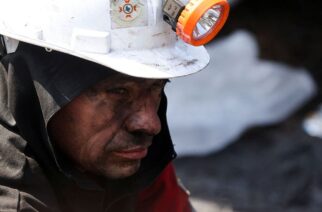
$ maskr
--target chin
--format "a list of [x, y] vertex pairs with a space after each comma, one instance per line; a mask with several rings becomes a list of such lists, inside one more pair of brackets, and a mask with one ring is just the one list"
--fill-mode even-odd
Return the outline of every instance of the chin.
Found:
[[131, 161], [129, 162], [123, 163], [120, 165], [114, 165], [110, 166], [107, 168], [103, 169], [103, 173], [100, 173], [104, 176], [111, 179], [120, 179], [132, 176], [133, 175], [139, 170], [140, 166], [140, 161], [134, 161], [136, 162]]

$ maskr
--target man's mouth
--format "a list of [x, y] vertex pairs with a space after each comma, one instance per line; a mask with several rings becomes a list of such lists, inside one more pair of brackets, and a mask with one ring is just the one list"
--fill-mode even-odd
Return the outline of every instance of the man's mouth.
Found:
[[132, 160], [138, 160], [142, 159], [147, 155], [148, 151], [148, 149], [143, 147], [137, 147], [139, 148], [135, 148], [127, 149], [119, 151], [115, 151], [114, 154], [120, 157]]

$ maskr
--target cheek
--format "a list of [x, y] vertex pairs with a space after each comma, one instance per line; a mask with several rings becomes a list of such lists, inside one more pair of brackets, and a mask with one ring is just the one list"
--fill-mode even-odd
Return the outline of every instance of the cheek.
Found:
[[84, 138], [80, 154], [80, 159], [83, 164], [92, 165], [97, 162], [98, 159], [105, 156], [108, 146], [113, 146], [113, 139], [123, 132], [123, 125], [127, 112], [126, 107], [121, 107], [115, 108], [107, 107], [107, 104], [100, 104], [91, 111], [91, 119], [86, 121], [91, 122], [88, 124], [89, 129], [83, 129], [88, 133]]
[[130, 114], [130, 106], [127, 104], [117, 104], [114, 102], [105, 101], [101, 101], [101, 102], [92, 106], [88, 112], [89, 114], [85, 120], [83, 121], [90, 123], [89, 126], [92, 130], [92, 134], [102, 134], [102, 137], [108, 136], [104, 133], [101, 133], [101, 131], [106, 131], [106, 129], [110, 128], [110, 131], [114, 131], [119, 128], [121, 128], [125, 121], [127, 116]]

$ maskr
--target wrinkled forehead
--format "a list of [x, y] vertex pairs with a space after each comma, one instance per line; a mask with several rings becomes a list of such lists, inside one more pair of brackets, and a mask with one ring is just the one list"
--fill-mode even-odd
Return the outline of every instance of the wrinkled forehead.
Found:
[[166, 82], [169, 80], [165, 79], [155, 79], [143, 78], [135, 77], [127, 75], [114, 71], [111, 68], [110, 73], [105, 79], [104, 79], [97, 83], [102, 84], [108, 84], [112, 83], [117, 84], [125, 84], [129, 83], [134, 84], [152, 84], [156, 82]]
[[157, 85], [161, 87], [165, 85], [169, 80], [167, 79], [154, 79], [140, 78], [127, 75], [114, 71], [112, 72], [111, 72], [109, 76], [105, 78], [94, 84], [91, 88], [102, 89], [104, 89], [108, 87], [122, 87], [144, 89], [148, 89], [152, 86]]

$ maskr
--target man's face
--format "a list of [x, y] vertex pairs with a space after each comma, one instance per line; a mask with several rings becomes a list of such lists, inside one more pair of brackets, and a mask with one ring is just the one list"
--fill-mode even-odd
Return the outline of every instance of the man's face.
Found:
[[60, 150], [73, 160], [79, 169], [98, 175], [110, 178], [121, 178], [131, 176], [139, 169], [141, 160], [146, 156], [148, 147], [151, 145], [153, 137], [159, 133], [161, 129], [161, 124], [157, 113], [159, 106], [162, 92], [167, 81], [163, 80], [142, 79], [131, 77], [119, 74], [115, 74], [84, 92], [73, 100], [54, 115], [50, 121], [48, 126], [48, 130], [51, 138]]

